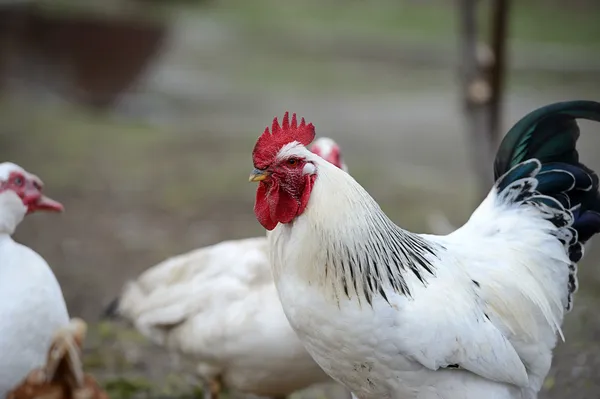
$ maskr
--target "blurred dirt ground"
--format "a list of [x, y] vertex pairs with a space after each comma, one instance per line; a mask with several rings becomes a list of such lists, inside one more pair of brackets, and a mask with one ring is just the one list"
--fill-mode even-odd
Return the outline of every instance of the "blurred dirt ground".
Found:
[[[322, 37], [305, 38], [281, 55], [267, 44], [272, 34], [251, 28], [252, 36], [231, 17], [223, 18], [218, 10], [203, 16], [180, 16], [165, 52], [140, 85], [132, 89], [114, 113], [93, 113], [57, 100], [33, 105], [31, 92], [15, 92], [0, 102], [0, 158], [15, 161], [43, 178], [48, 194], [66, 204], [64, 215], [32, 215], [20, 228], [15, 237], [41, 253], [52, 266], [62, 286], [72, 315], [83, 317], [93, 324], [86, 348], [86, 367], [105, 382], [114, 398], [143, 397], [187, 397], [198, 392], [185, 361], [150, 344], [124, 324], [98, 321], [103, 308], [117, 295], [123, 283], [164, 258], [225, 239], [264, 235], [252, 212], [255, 187], [247, 183], [254, 140], [274, 116], [293, 110], [315, 123], [319, 135], [331, 136], [340, 143], [351, 173], [376, 198], [386, 212], [404, 228], [425, 232], [427, 216], [440, 209], [457, 225], [465, 221], [476, 204], [467, 143], [462, 131], [462, 121], [453, 72], [447, 65], [414, 65], [397, 60], [350, 59], [336, 52], [340, 42], [331, 43], [331, 54], [310, 53]], [[540, 398], [600, 398], [600, 317], [595, 309], [600, 303], [599, 249], [593, 243], [580, 270], [580, 288], [575, 308], [564, 323], [567, 342], [558, 346], [553, 367]], [[512, 75], [506, 103], [505, 128], [536, 106], [565, 99], [600, 99], [597, 74], [566, 72], [546, 75], [523, 71]], [[580, 146], [583, 158], [592, 167], [600, 170], [600, 126], [582, 122], [583, 133]], [[307, 398], [336, 398], [341, 394], [321, 389], [300, 395]], [[291, 56], [296, 50], [303, 54], [300, 58]]]

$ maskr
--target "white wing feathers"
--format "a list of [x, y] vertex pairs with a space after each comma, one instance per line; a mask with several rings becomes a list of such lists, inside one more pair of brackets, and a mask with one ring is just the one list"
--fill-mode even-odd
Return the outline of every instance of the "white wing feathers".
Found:
[[[471, 371], [496, 381], [502, 373], [527, 369], [531, 386], [539, 388], [550, 367], [551, 351], [555, 346], [557, 333], [562, 336], [561, 326], [568, 297], [567, 287], [570, 261], [563, 245], [556, 238], [556, 227], [542, 217], [540, 212], [533, 207], [499, 204], [494, 189], [489, 195], [473, 214], [466, 224], [447, 236], [426, 236], [430, 240], [438, 242], [446, 247], [454, 259], [460, 259], [455, 265], [477, 283], [476, 292], [481, 300], [477, 307], [487, 314], [492, 323], [484, 323], [486, 333], [495, 339], [494, 350], [507, 355], [506, 362], [498, 361], [496, 370], [488, 369], [483, 360], [477, 367], [477, 361]], [[479, 353], [473, 346], [485, 337], [471, 334], [473, 355]], [[517, 360], [522, 363], [520, 367], [515, 365]], [[508, 344], [514, 350], [504, 349]], [[510, 359], [513, 354], [519, 358]]]
[[253, 291], [259, 290], [263, 285], [272, 286], [271, 270], [268, 263], [266, 238], [260, 237], [242, 240], [227, 241], [171, 258], [147, 270], [135, 281], [128, 283], [120, 299], [119, 312], [132, 321], [140, 331], [159, 344], [168, 344], [168, 334], [171, 329], [193, 317], [201, 315], [203, 326], [192, 338], [197, 339], [201, 331], [211, 331], [210, 324], [221, 322], [228, 316], [221, 311], [225, 309], [236, 310], [230, 306], [237, 300], [242, 301]]
[[561, 326], [568, 298], [567, 285], [570, 261], [563, 245], [557, 240], [555, 235], [557, 228], [550, 222], [542, 218], [540, 212], [532, 207], [505, 206], [497, 204], [494, 190], [473, 214], [468, 222], [462, 227], [446, 237], [451, 242], [460, 245], [453, 245], [453, 249], [459, 251], [471, 261], [463, 263], [468, 266], [467, 273], [481, 284], [482, 297], [512, 334], [533, 339], [539, 339], [540, 329], [546, 330], [550, 327], [552, 335], [558, 333], [562, 335]]
[[[429, 284], [400, 312], [399, 329], [404, 336], [400, 341], [406, 346], [401, 351], [431, 370], [455, 365], [491, 380], [524, 387], [528, 385], [528, 376], [524, 365], [515, 349], [498, 328], [488, 319], [483, 302], [478, 296], [475, 286], [466, 274], [448, 273], [438, 268], [438, 278], [430, 280]], [[444, 269], [451, 270], [447, 262], [455, 263], [460, 268], [459, 262], [449, 257], [443, 257]]]

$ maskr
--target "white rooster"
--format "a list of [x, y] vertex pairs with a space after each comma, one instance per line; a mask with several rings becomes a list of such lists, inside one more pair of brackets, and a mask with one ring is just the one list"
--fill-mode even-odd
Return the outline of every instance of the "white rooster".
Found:
[[42, 194], [42, 180], [12, 162], [0, 163], [0, 398], [4, 398], [7, 392], [23, 379], [29, 371], [45, 363], [47, 351], [56, 330], [68, 324], [69, 318], [62, 291], [52, 271], [44, 259], [31, 249], [14, 241], [11, 237], [18, 225], [26, 215], [37, 211], [48, 211], [59, 212], [63, 210], [62, 205]]
[[[266, 236], [222, 242], [168, 259], [148, 269], [138, 279], [127, 284], [118, 300], [110, 305], [106, 315], [117, 314], [131, 321], [140, 332], [157, 344], [185, 355], [196, 363], [198, 375], [209, 385], [205, 391], [207, 397], [218, 398], [223, 385], [246, 393], [282, 397], [313, 384], [332, 381], [311, 358], [291, 328], [284, 314], [274, 285], [269, 262], [267, 240]], [[346, 169], [338, 145], [328, 137], [316, 140], [311, 150], [336, 166]]]
[[382, 211], [375, 201], [351, 176], [310, 153], [305, 147], [314, 137], [314, 125], [284, 117], [281, 127], [275, 118], [271, 131], [267, 128], [252, 151], [255, 169], [249, 180], [259, 182], [254, 213], [268, 232], [274, 280], [287, 318], [317, 363], [332, 377], [346, 386], [360, 399], [535, 399], [551, 366], [552, 353], [566, 311], [572, 307], [572, 297], [576, 289], [576, 263], [583, 257], [583, 244], [600, 231], [600, 201], [598, 176], [579, 162], [575, 145], [579, 135], [576, 117], [600, 121], [600, 102], [576, 101], [549, 105], [527, 115], [506, 134], [495, 161], [496, 182], [492, 190], [465, 225], [447, 236], [413, 234], [395, 225]]

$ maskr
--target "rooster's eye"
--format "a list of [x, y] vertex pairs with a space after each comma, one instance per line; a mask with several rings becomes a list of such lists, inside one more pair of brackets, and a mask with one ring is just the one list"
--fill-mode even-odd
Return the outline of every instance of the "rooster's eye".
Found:
[[288, 164], [294, 166], [292, 165], [296, 165], [297, 161], [297, 159], [293, 158], [288, 159]]

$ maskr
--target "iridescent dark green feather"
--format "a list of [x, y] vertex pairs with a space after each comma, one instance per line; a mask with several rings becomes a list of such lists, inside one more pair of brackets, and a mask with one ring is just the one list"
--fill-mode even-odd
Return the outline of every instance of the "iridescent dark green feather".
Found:
[[586, 119], [600, 122], [600, 103], [591, 101], [572, 101], [552, 104], [533, 111], [520, 120], [506, 135], [498, 151], [494, 166], [494, 171], [499, 201], [522, 204], [535, 207], [540, 210], [543, 216], [557, 227], [556, 236], [565, 246], [571, 261], [569, 283], [569, 302], [567, 309], [572, 307], [572, 295], [577, 288], [576, 265], [583, 255], [583, 244], [596, 234], [600, 233], [600, 200], [598, 175], [580, 162], [576, 146], [580, 133], [576, 119]]
[[536, 158], [543, 164], [550, 162], [561, 162], [569, 164], [576, 164], [579, 160], [576, 144], [580, 134], [576, 119], [586, 119], [600, 122], [600, 103], [592, 101], [570, 101], [552, 104], [538, 109], [528, 114], [513, 126], [504, 138], [497, 154], [494, 166], [495, 177], [497, 178], [519, 163], [532, 158]]

